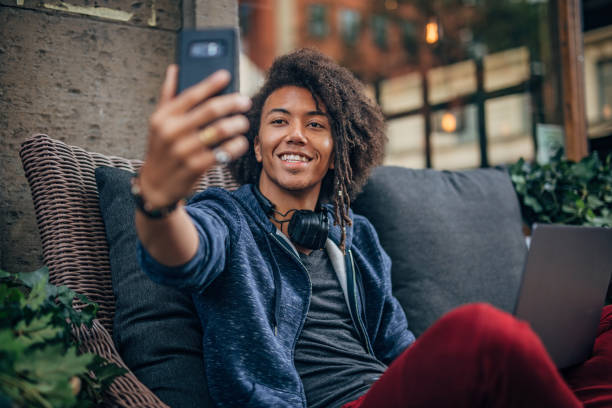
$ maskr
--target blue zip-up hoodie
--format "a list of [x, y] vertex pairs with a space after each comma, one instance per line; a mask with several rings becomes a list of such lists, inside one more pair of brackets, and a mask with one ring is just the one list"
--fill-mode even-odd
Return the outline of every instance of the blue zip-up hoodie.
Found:
[[[193, 259], [180, 267], [167, 267], [157, 263], [139, 243], [140, 262], [146, 273], [156, 282], [190, 290], [203, 328], [204, 360], [210, 395], [217, 405], [225, 407], [307, 407], [302, 383], [294, 365], [294, 350], [308, 312], [311, 294], [311, 284], [308, 273], [294, 248], [269, 220], [254, 194], [252, 185], [246, 185], [233, 192], [217, 188], [210, 188], [196, 195], [185, 209], [193, 219], [199, 235], [199, 247]], [[390, 260], [380, 245], [375, 230], [365, 218], [350, 212], [354, 225], [347, 227], [346, 254], [342, 253], [338, 247], [341, 232], [339, 226], [332, 226], [326, 248], [345, 294], [351, 316], [366, 349], [387, 365], [415, 340], [401, 306], [391, 293]], [[333, 222], [332, 206], [324, 206]]]

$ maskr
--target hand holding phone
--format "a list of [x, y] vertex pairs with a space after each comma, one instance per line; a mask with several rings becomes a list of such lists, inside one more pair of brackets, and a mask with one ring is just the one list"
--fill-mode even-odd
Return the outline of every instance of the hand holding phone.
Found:
[[169, 68], [161, 92], [159, 103], [149, 122], [149, 140], [146, 159], [140, 174], [142, 197], [154, 208], [166, 206], [188, 195], [201, 175], [217, 163], [224, 163], [237, 158], [248, 150], [247, 139], [240, 135], [248, 131], [249, 123], [242, 113], [250, 109], [250, 98], [234, 93], [237, 86], [236, 51], [235, 29], [229, 30], [183, 33], [179, 35], [178, 56], [181, 67], [174, 65]]

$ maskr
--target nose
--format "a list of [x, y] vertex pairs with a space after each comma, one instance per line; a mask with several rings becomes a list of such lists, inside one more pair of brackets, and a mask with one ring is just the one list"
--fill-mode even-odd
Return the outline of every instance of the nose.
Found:
[[304, 129], [298, 121], [294, 121], [296, 122], [291, 125], [286, 139], [288, 143], [292, 143], [301, 144], [301, 145], [306, 144], [307, 140], [305, 136]]

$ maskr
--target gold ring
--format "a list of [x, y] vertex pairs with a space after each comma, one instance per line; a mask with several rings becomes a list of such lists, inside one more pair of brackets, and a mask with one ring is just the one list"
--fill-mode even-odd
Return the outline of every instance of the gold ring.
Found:
[[209, 147], [213, 146], [219, 142], [217, 129], [213, 127], [206, 127], [206, 128], [199, 132], [197, 136], [198, 136], [198, 138], [205, 146]]

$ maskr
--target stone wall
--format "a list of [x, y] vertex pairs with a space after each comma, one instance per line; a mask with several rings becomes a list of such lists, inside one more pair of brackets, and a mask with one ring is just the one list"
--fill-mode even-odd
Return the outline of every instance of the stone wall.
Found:
[[140, 1], [118, 0], [92, 1], [88, 0], [48, 1], [28, 0], [0, 1], [0, 268], [11, 271], [29, 271], [42, 265], [40, 242], [31, 197], [18, 154], [20, 144], [32, 134], [42, 133], [92, 151], [132, 158], [142, 158], [146, 147], [147, 121], [156, 104], [158, 91], [166, 66], [174, 60], [176, 33], [182, 26], [237, 26], [237, 0], [156, 0]]

